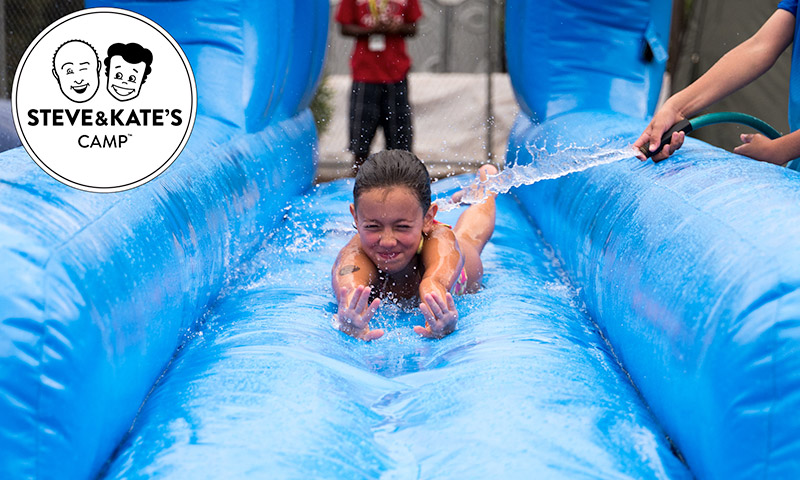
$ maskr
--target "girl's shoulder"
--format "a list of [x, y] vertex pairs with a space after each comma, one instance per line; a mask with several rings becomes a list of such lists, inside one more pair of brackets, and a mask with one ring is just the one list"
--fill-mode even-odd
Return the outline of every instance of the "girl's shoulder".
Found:
[[433, 221], [433, 226], [430, 233], [432, 234], [436, 232], [441, 232], [452, 231], [453, 227], [450, 225], [439, 221], [435, 219]]
[[434, 220], [434, 223], [427, 235], [427, 239], [435, 239], [440, 241], [444, 240], [445, 241], [450, 240], [455, 241], [455, 235], [453, 229], [451, 225]]

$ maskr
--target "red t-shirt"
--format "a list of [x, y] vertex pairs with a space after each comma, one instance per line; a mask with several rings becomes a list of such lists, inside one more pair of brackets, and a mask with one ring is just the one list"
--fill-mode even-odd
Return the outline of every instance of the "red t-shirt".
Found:
[[[370, 51], [368, 37], [358, 37], [356, 43], [350, 63], [354, 81], [369, 83], [395, 83], [404, 79], [411, 65], [411, 60], [406, 51], [405, 40], [401, 35], [386, 35], [385, 40], [385, 48], [381, 51]], [[342, 24], [350, 24], [365, 27], [373, 26], [380, 17], [397, 22], [414, 23], [423, 15], [418, 0], [342, 0], [336, 16], [336, 21]]]

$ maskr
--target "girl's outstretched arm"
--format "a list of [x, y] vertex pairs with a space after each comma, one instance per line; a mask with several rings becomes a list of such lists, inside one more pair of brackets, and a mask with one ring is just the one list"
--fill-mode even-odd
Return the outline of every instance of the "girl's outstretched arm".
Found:
[[421, 301], [420, 308], [426, 320], [425, 327], [415, 326], [414, 331], [423, 336], [431, 338], [441, 338], [453, 332], [457, 326], [458, 315], [453, 299], [449, 291], [458, 279], [464, 264], [464, 260], [457, 243], [455, 235], [450, 228], [443, 226], [438, 226], [431, 233], [426, 241], [422, 254], [422, 259], [425, 271], [419, 290]]
[[340, 330], [354, 337], [367, 341], [383, 336], [384, 330], [370, 330], [368, 324], [380, 304], [379, 298], [369, 302], [372, 282], [377, 278], [377, 269], [371, 261], [361, 249], [359, 240], [356, 235], [339, 253], [332, 269], [332, 286], [337, 299], [338, 309], [335, 319], [335, 323]]

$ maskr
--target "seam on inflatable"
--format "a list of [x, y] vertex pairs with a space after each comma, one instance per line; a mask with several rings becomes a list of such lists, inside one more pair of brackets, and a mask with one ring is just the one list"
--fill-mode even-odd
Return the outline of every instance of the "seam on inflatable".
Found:
[[47, 328], [48, 308], [49, 303], [47, 294], [50, 278], [47, 267], [52, 256], [52, 250], [48, 256], [42, 267], [42, 272], [44, 277], [42, 283], [42, 306], [41, 310], [42, 314], [42, 332], [37, 350], [38, 358], [38, 370], [35, 413], [36, 424], [35, 433], [35, 442], [34, 469], [36, 478], [41, 478], [40, 472], [42, 440], [42, 428], [43, 428], [41, 403], [43, 386], [42, 376], [44, 372], [44, 347], [46, 343], [46, 338], [48, 334]]
[[49, 334], [49, 323], [53, 321], [49, 314], [49, 295], [45, 292], [50, 292], [49, 285], [52, 281], [49, 266], [55, 254], [84, 231], [88, 227], [93, 225], [105, 216], [120, 203], [118, 199], [100, 214], [71, 234], [57, 245], [51, 248], [46, 260], [42, 263], [42, 270], [44, 277], [42, 284], [42, 334], [38, 343], [37, 352], [39, 363], [37, 384], [35, 416], [37, 425], [35, 430], [36, 434], [35, 445], [34, 468], [37, 478], [41, 478], [41, 470], [43, 437], [42, 430], [44, 426], [42, 415], [42, 407], [43, 385], [42, 377], [45, 373], [45, 356], [44, 352]]
[[679, 447], [672, 438], [660, 416], [656, 414], [647, 397], [638, 385], [623, 362], [614, 345], [606, 333], [606, 326], [598, 319], [603, 317], [598, 305], [592, 307], [586, 300], [587, 287], [574, 280], [568, 270], [564, 259], [558, 255], [557, 251], [547, 239], [536, 219], [528, 210], [517, 195], [512, 194], [525, 218], [532, 226], [544, 248], [547, 258], [558, 263], [553, 265], [555, 274], [572, 289], [573, 289], [583, 305], [582, 309], [586, 318], [590, 321], [602, 343], [607, 349], [609, 355], [627, 380], [629, 384], [638, 397], [658, 428], [660, 432], [683, 463], [685, 463], [684, 456]]
[[764, 478], [769, 478], [770, 474], [770, 466], [773, 453], [773, 434], [774, 416], [777, 400], [776, 365], [777, 338], [780, 322], [777, 313], [780, 310], [779, 305], [782, 303], [785, 296], [781, 295], [773, 305], [774, 306], [771, 324], [771, 342], [770, 379], [771, 397], [769, 405], [769, 410], [766, 419], [767, 435], [766, 439], [767, 447], [764, 469]]

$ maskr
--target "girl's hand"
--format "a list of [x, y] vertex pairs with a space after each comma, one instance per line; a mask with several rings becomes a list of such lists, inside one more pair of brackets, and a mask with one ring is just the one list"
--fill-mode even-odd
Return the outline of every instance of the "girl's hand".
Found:
[[426, 321], [425, 327], [419, 326], [414, 326], [414, 331], [423, 337], [432, 338], [442, 338], [455, 330], [458, 318], [458, 313], [456, 309], [452, 295], [447, 291], [446, 299], [442, 299], [438, 294], [434, 293], [425, 294], [424, 301], [420, 304], [420, 308]]
[[354, 337], [365, 341], [369, 341], [381, 337], [384, 333], [383, 329], [370, 330], [368, 324], [375, 313], [380, 304], [380, 299], [376, 298], [368, 305], [371, 288], [359, 285], [353, 292], [352, 297], [348, 298], [349, 293], [347, 287], [341, 287], [339, 294], [339, 300], [338, 311], [334, 318], [335, 323], [338, 329], [343, 332]]
[[733, 152], [739, 154], [758, 160], [781, 165], [786, 162], [777, 157], [781, 156], [775, 152], [773, 141], [761, 134], [741, 134], [740, 138], [743, 144], [734, 149]]

